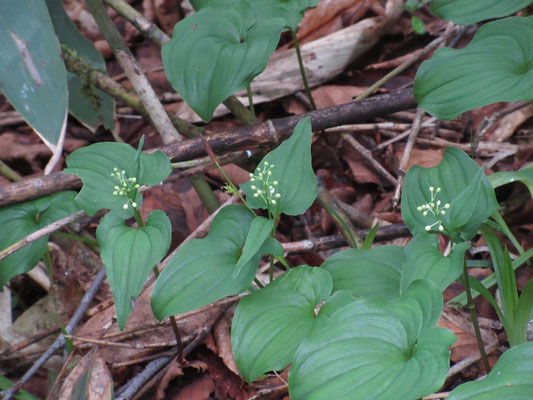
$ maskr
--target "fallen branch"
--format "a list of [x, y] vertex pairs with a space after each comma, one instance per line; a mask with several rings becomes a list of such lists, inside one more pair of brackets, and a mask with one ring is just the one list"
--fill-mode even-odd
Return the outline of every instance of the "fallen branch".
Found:
[[[280, 142], [290, 137], [294, 128], [300, 119], [309, 116], [314, 131], [320, 131], [328, 128], [363, 122], [376, 117], [388, 115], [399, 111], [411, 109], [417, 107], [411, 89], [404, 89], [398, 91], [365, 99], [360, 101], [347, 103], [294, 116], [271, 120], [262, 123], [213, 134], [206, 136], [206, 141], [216, 154], [222, 155], [233, 151], [261, 147], [269, 148], [277, 146]], [[62, 191], [81, 188], [81, 181], [77, 176], [58, 173], [54, 173], [46, 176], [28, 179], [0, 187], [0, 207], [40, 197]], [[174, 161], [184, 161], [206, 155], [205, 149], [199, 138], [194, 138], [147, 151], [151, 152], [161, 150]]]

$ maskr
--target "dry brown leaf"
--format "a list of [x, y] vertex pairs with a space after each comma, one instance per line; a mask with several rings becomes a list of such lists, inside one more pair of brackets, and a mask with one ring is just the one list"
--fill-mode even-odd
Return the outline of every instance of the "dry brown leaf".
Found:
[[207, 369], [211, 378], [216, 382], [216, 390], [222, 398], [226, 399], [243, 400], [247, 398], [247, 394], [242, 387], [242, 382], [240, 377], [236, 375], [228, 369], [217, 355], [208, 350], [203, 350], [201, 349], [198, 354], [200, 359], [207, 364], [208, 368]]
[[[457, 341], [451, 346], [451, 360], [454, 362], [458, 362], [471, 355], [478, 353], [478, 350], [476, 338], [473, 332], [472, 322], [464, 312], [450, 306], [445, 306], [439, 321], [438, 326], [450, 329], [457, 337]], [[493, 330], [486, 328], [480, 327], [483, 340], [485, 346], [497, 340], [497, 336]]]
[[175, 377], [183, 375], [183, 371], [180, 365], [176, 361], [176, 359], [173, 359], [170, 364], [166, 370], [158, 385], [156, 393], [156, 400], [162, 400], [166, 398], [165, 390], [166, 390], [169, 384]]
[[[409, 160], [407, 166], [407, 170], [414, 165], [418, 165], [422, 167], [427, 168], [432, 167], [440, 163], [444, 152], [443, 149], [422, 149], [414, 148], [411, 152]], [[396, 149], [395, 150], [395, 154], [398, 159], [402, 159], [404, 148], [404, 144], [403, 144]]]
[[217, 349], [217, 353], [227, 367], [234, 373], [240, 377], [240, 372], [237, 367], [232, 349], [231, 340], [231, 328], [232, 316], [227, 313], [219, 320], [214, 329], [214, 338], [216, 345]]
[[[113, 382], [109, 371], [104, 361], [100, 355], [98, 348], [94, 348], [86, 354], [72, 371], [66, 379], [62, 387], [58, 399], [68, 399], [83, 398], [89, 400], [109, 400], [113, 398]], [[82, 380], [87, 375], [89, 375], [86, 392], [82, 394], [78, 392], [83, 388]]]
[[176, 5], [176, 0], [154, 0], [154, 9], [157, 19], [159, 23], [159, 27], [168, 34], [171, 35], [174, 26], [181, 18], [178, 7]]
[[327, 23], [344, 10], [351, 6], [356, 5], [362, 9], [368, 8], [368, 0], [322, 0], [315, 8], [308, 10], [298, 27], [298, 38], [301, 40], [322, 25]]
[[209, 374], [205, 373], [198, 378], [183, 388], [178, 394], [179, 395], [173, 397], [172, 400], [205, 400], [209, 399], [211, 394], [215, 389], [215, 382], [210, 378]]
[[483, 140], [494, 142], [502, 142], [511, 137], [518, 127], [524, 123], [527, 120], [533, 116], [533, 106], [529, 105], [529, 106], [522, 108], [511, 113], [502, 118], [498, 123], [495, 129], [484, 137]]

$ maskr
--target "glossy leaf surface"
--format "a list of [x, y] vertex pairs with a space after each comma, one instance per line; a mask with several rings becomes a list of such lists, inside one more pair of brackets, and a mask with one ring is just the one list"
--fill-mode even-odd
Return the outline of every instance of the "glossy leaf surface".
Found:
[[333, 279], [333, 291], [346, 290], [351, 292], [357, 297], [388, 297], [393, 298], [398, 296], [400, 292], [400, 278], [402, 270], [402, 265], [404, 261], [404, 247], [387, 245], [365, 250], [352, 249], [339, 252], [328, 258], [321, 266], [329, 272]]
[[423, 62], [417, 73], [414, 85], [414, 94], [419, 106], [434, 116], [447, 120], [452, 119], [464, 112], [495, 102], [507, 102], [525, 100], [533, 100], [533, 47], [529, 46], [533, 39], [533, 17], [513, 17], [488, 23], [482, 26], [468, 45], [461, 49], [442, 48], [436, 51], [431, 59]]
[[[439, 232], [436, 217], [430, 212], [424, 216], [423, 210], [417, 209], [426, 203], [441, 201], [439, 208], [446, 213], [438, 215], [444, 226], [453, 236], [455, 241], [469, 240], [475, 235], [483, 222], [499, 207], [492, 186], [480, 167], [461, 150], [454, 148], [448, 147], [439, 165], [431, 168], [424, 168], [416, 165], [407, 170], [402, 197], [402, 216], [406, 224], [414, 235], [426, 231], [426, 226], [432, 226], [431, 231]], [[444, 204], [450, 204], [450, 208], [444, 208]], [[434, 188], [433, 196], [430, 188]], [[437, 188], [441, 188], [440, 193]]]
[[504, 185], [510, 183], [514, 182], [519, 181], [526, 185], [533, 198], [533, 164], [531, 164], [518, 170], [513, 172], [509, 171], [500, 171], [493, 174], [488, 177], [488, 178], [492, 185], [496, 188]]
[[229, 7], [219, 8], [204, 8], [179, 22], [174, 28], [172, 40], [164, 45], [162, 49], [163, 64], [168, 79], [174, 88], [185, 100], [190, 107], [206, 122], [210, 120], [216, 107], [232, 94], [246, 86], [253, 78], [263, 71], [270, 55], [276, 49], [283, 26], [283, 21], [258, 14], [254, 7], [246, 0], [240, 0]]
[[[160, 151], [150, 154], [141, 154], [137, 165], [136, 160], [137, 150], [125, 143], [98, 143], [78, 149], [69, 155], [66, 160], [67, 166], [62, 172], [79, 176], [83, 182], [83, 186], [76, 199], [82, 209], [91, 216], [101, 209], [108, 209], [118, 213], [126, 219], [134, 215], [131, 207], [125, 210], [122, 208], [128, 199], [124, 196], [113, 195], [115, 185], [120, 187], [120, 181], [115, 177], [111, 176], [115, 168], [123, 170], [128, 178], [136, 177], [136, 182], [141, 185], [154, 185], [164, 180], [171, 172], [170, 160]], [[138, 193], [135, 202], [140, 206], [142, 198]]]
[[464, 383], [452, 391], [446, 400], [523, 400], [530, 399], [533, 392], [533, 342], [528, 342], [515, 346], [503, 353], [486, 378], [480, 380]]
[[40, 0], [28, 0], [23, 2], [5, 1], [0, 2], [0, 73], [0, 89], [13, 106], [51, 149], [55, 149], [65, 126], [68, 106], [68, 96], [66, 72], [62, 59], [58, 40], [55, 34], [45, 2]]
[[[60, 193], [0, 209], [0, 225], [4, 227], [0, 232], [0, 249], [4, 249], [22, 239], [31, 233], [51, 223], [76, 212], [78, 208], [74, 201], [75, 192], [70, 191]], [[47, 249], [48, 235], [22, 248], [0, 261], [0, 288], [4, 286], [10, 279], [19, 274], [30, 271], [39, 261]]]
[[531, 0], [508, 0], [504, 1], [498, 0], [431, 0], [431, 12], [442, 19], [449, 20], [461, 25], [470, 25], [484, 20], [508, 16], [533, 3]]
[[[311, 162], [311, 146], [312, 132], [309, 118], [303, 118], [296, 126], [292, 135], [274, 150], [268, 153], [261, 161], [255, 173], [265, 170], [265, 161], [268, 166], [274, 166], [269, 170], [272, 174], [268, 178], [270, 182], [279, 182], [274, 186], [275, 192], [280, 194], [281, 198], [276, 198], [276, 205], [271, 204], [270, 208], [275, 215], [285, 214], [290, 215], [298, 215], [303, 213], [309, 208], [316, 198], [318, 193], [318, 188]], [[246, 195], [247, 202], [251, 208], [267, 209], [267, 204], [264, 197], [254, 197], [256, 190], [251, 187], [255, 186], [264, 193], [271, 189], [265, 187], [259, 179], [242, 184], [241, 188]]]
[[314, 327], [316, 319], [314, 308], [329, 296], [332, 288], [332, 281], [328, 272], [324, 269], [305, 266], [299, 266], [282, 275], [263, 289], [241, 299], [234, 316], [232, 327], [232, 346], [236, 362], [245, 380], [251, 382], [263, 373], [272, 370], [282, 370], [290, 363], [298, 346]]
[[289, 388], [291, 399], [320, 400], [334, 399], [365, 400], [374, 399], [378, 400], [417, 399], [438, 390], [444, 382], [449, 366], [449, 347], [455, 340], [455, 336], [449, 330], [436, 327], [443, 304], [441, 295], [437, 287], [426, 281], [417, 281], [398, 299], [364, 299], [353, 302], [336, 311], [322, 329], [313, 330], [298, 348], [289, 375]]
[[129, 227], [124, 224], [124, 218], [113, 212], [106, 214], [102, 219], [97, 230], [97, 237], [101, 250], [100, 254], [103, 262], [106, 267], [106, 273], [114, 298], [119, 328], [123, 329], [133, 307], [133, 303], [138, 296], [151, 271], [167, 252], [171, 241], [171, 222], [163, 211], [154, 210], [145, 221], [145, 226], [138, 229]]
[[245, 240], [244, 249], [241, 256], [238, 261], [233, 274], [234, 277], [238, 275], [243, 267], [259, 250], [265, 241], [269, 236], [274, 226], [274, 222], [273, 220], [258, 216], [252, 222]]
[[448, 256], [443, 256], [438, 247], [438, 236], [420, 233], [406, 246], [405, 251], [406, 256], [400, 283], [400, 288], [401, 292], [405, 291], [413, 281], [420, 279], [425, 279], [434, 283], [439, 287], [442, 292], [454, 281], [460, 276], [463, 270], [464, 258], [465, 251], [470, 247], [469, 243], [463, 242], [456, 244]]
[[[97, 127], [102, 125], [109, 130], [114, 131], [114, 120], [115, 110], [113, 98], [88, 82], [82, 82], [79, 76], [67, 71], [68, 95], [69, 112], [73, 115], [94, 132]], [[106, 71], [105, 61], [100, 53], [88, 39], [78, 30], [76, 26], [68, 16], [65, 11], [60, 0], [46, 0], [47, 5], [54, 28], [56, 34], [60, 42], [76, 52], [78, 56], [83, 58], [90, 62], [91, 66], [102, 71]]]
[[[238, 294], [247, 289], [256, 273], [260, 257], [274, 248], [281, 249], [279, 242], [269, 236], [262, 247], [242, 268], [239, 274], [234, 277], [233, 272], [236, 264], [241, 256], [247, 233], [255, 216], [245, 206], [233, 205], [224, 208], [218, 213], [213, 222], [209, 233], [204, 239], [194, 239], [183, 245], [167, 264], [156, 282], [152, 295], [152, 308], [155, 316], [160, 320], [165, 317], [182, 313], [201, 307], [226, 296]], [[273, 245], [272, 242], [277, 242], [279, 246]]]

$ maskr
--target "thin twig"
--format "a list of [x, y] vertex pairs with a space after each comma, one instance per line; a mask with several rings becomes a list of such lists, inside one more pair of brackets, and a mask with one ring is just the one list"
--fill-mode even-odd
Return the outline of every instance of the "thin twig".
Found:
[[398, 180], [392, 200], [392, 205], [394, 209], [399, 203], [401, 191], [405, 175], [411, 154], [413, 149], [421, 127], [422, 119], [425, 113], [421, 108], [417, 108], [417, 112], [403, 153], [399, 168], [398, 175], [399, 175]]
[[27, 245], [36, 241], [45, 236], [50, 234], [55, 231], [88, 215], [83, 211], [79, 211], [52, 223], [30, 234], [24, 238], [13, 244], [8, 247], [0, 252], [0, 260], [1, 260], [18, 250]]
[[398, 183], [397, 179], [392, 176], [384, 167], [373, 158], [371, 151], [362, 146], [358, 141], [348, 134], [343, 134], [342, 137], [377, 171], [381, 176], [394, 186], [396, 186]]
[[[22, 377], [18, 382], [5, 392], [3, 399], [8, 400], [12, 399], [16, 392], [24, 386], [46, 362], [51, 356], [65, 344], [65, 336], [61, 334], [48, 349], [32, 366]], [[70, 321], [65, 327], [65, 331], [67, 334], [71, 334], [73, 330], [81, 320], [90, 304], [98, 289], [106, 276], [105, 268], [103, 264], [100, 270], [91, 284], [81, 301]]]
[[[465, 358], [451, 367], [446, 375], [446, 379], [448, 379], [467, 368], [474, 363], [478, 361], [481, 357], [479, 352], [471, 355]], [[497, 340], [485, 346], [485, 354], [489, 354], [495, 350], [499, 347], [499, 341]]]

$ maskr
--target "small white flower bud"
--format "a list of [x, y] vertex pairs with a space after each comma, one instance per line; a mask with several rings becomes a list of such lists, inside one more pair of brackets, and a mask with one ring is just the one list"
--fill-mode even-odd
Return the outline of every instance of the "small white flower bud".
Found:
[[262, 190], [258, 189], [257, 190], [257, 194], [259, 195], [263, 193]]
[[256, 179], [252, 178], [251, 177], [250, 182], [254, 182], [255, 180]]
[[141, 187], [139, 186], [141, 185], [137, 184], [134, 186], [136, 190], [137, 189]]
[[254, 193], [253, 197], [257, 198], [259, 195], [258, 193]]
[[439, 229], [438, 227], [439, 231], [443, 231], [444, 229], [445, 228], [441, 225], [439, 225]]
[[135, 208], [137, 207], [137, 203], [136, 202], [132, 202], [132, 207]]
[[253, 178], [253, 174], [251, 173], [249, 173], [249, 178]]
[[114, 172], [117, 172], [118, 170], [117, 166], [116, 168], [115, 166], [113, 169]]
[[271, 203], [275, 205], [276, 204], [276, 200], [273, 200], [272, 198]]
[[273, 173], [269, 170], [267, 173], [268, 176], [271, 176], [272, 174]]
[[252, 190], [256, 190], [257, 189], [255, 185], [252, 185], [251, 188]]
[[437, 193], [441, 192], [441, 187], [437, 187], [436, 192], [437, 190]]
[[123, 195], [125, 194], [124, 191], [123, 192], [122, 190], [117, 193], [122, 196]]
[[447, 202], [444, 206], [444, 208], [448, 209], [449, 207], [450, 209], [450, 204], [448, 203]]
[[269, 191], [269, 194], [272, 194], [270, 195], [274, 194], [275, 190], [276, 189], [272, 189]]
[[126, 171], [124, 170], [122, 170], [121, 173], [123, 175], [125, 175]]
[[436, 203], [437, 206], [440, 206], [441, 202], [441, 200], [438, 200]]
[[270, 168], [274, 168], [274, 166], [276, 165], [272, 164], [271, 163]]
[[275, 186], [279, 185], [278, 184], [278, 182], [276, 179], [275, 182], [274, 180], [272, 184]]
[[132, 177], [131, 180], [131, 181], [135, 183], [136, 181], [136, 177]]
[[422, 207], [420, 206], [418, 206], [417, 209], [417, 211], [422, 211]]
[[275, 197], [279, 199], [281, 196], [278, 192], [275, 196]]
[[118, 191], [113, 191], [113, 195], [116, 196], [118, 195]]
[[434, 187], [432, 186], [429, 187], [430, 192], [433, 192], [434, 191]]
[[128, 209], [128, 204], [127, 203], [123, 205], [123, 209], [125, 210]]
[[441, 215], [445, 215], [446, 213], [445, 209], [444, 211], [443, 209], [441, 212]]
[[432, 226], [428, 225], [426, 227], [425, 225], [425, 230], [428, 231], [432, 228], [430, 227]]
[[117, 191], [121, 189], [117, 186], [114, 186], [114, 190], [118, 190]]
[[264, 161], [264, 165], [267, 166], [269, 165], [268, 161]]
[[425, 210], [423, 213], [423, 216], [427, 216], [428, 214], [427, 210], [426, 212]]

